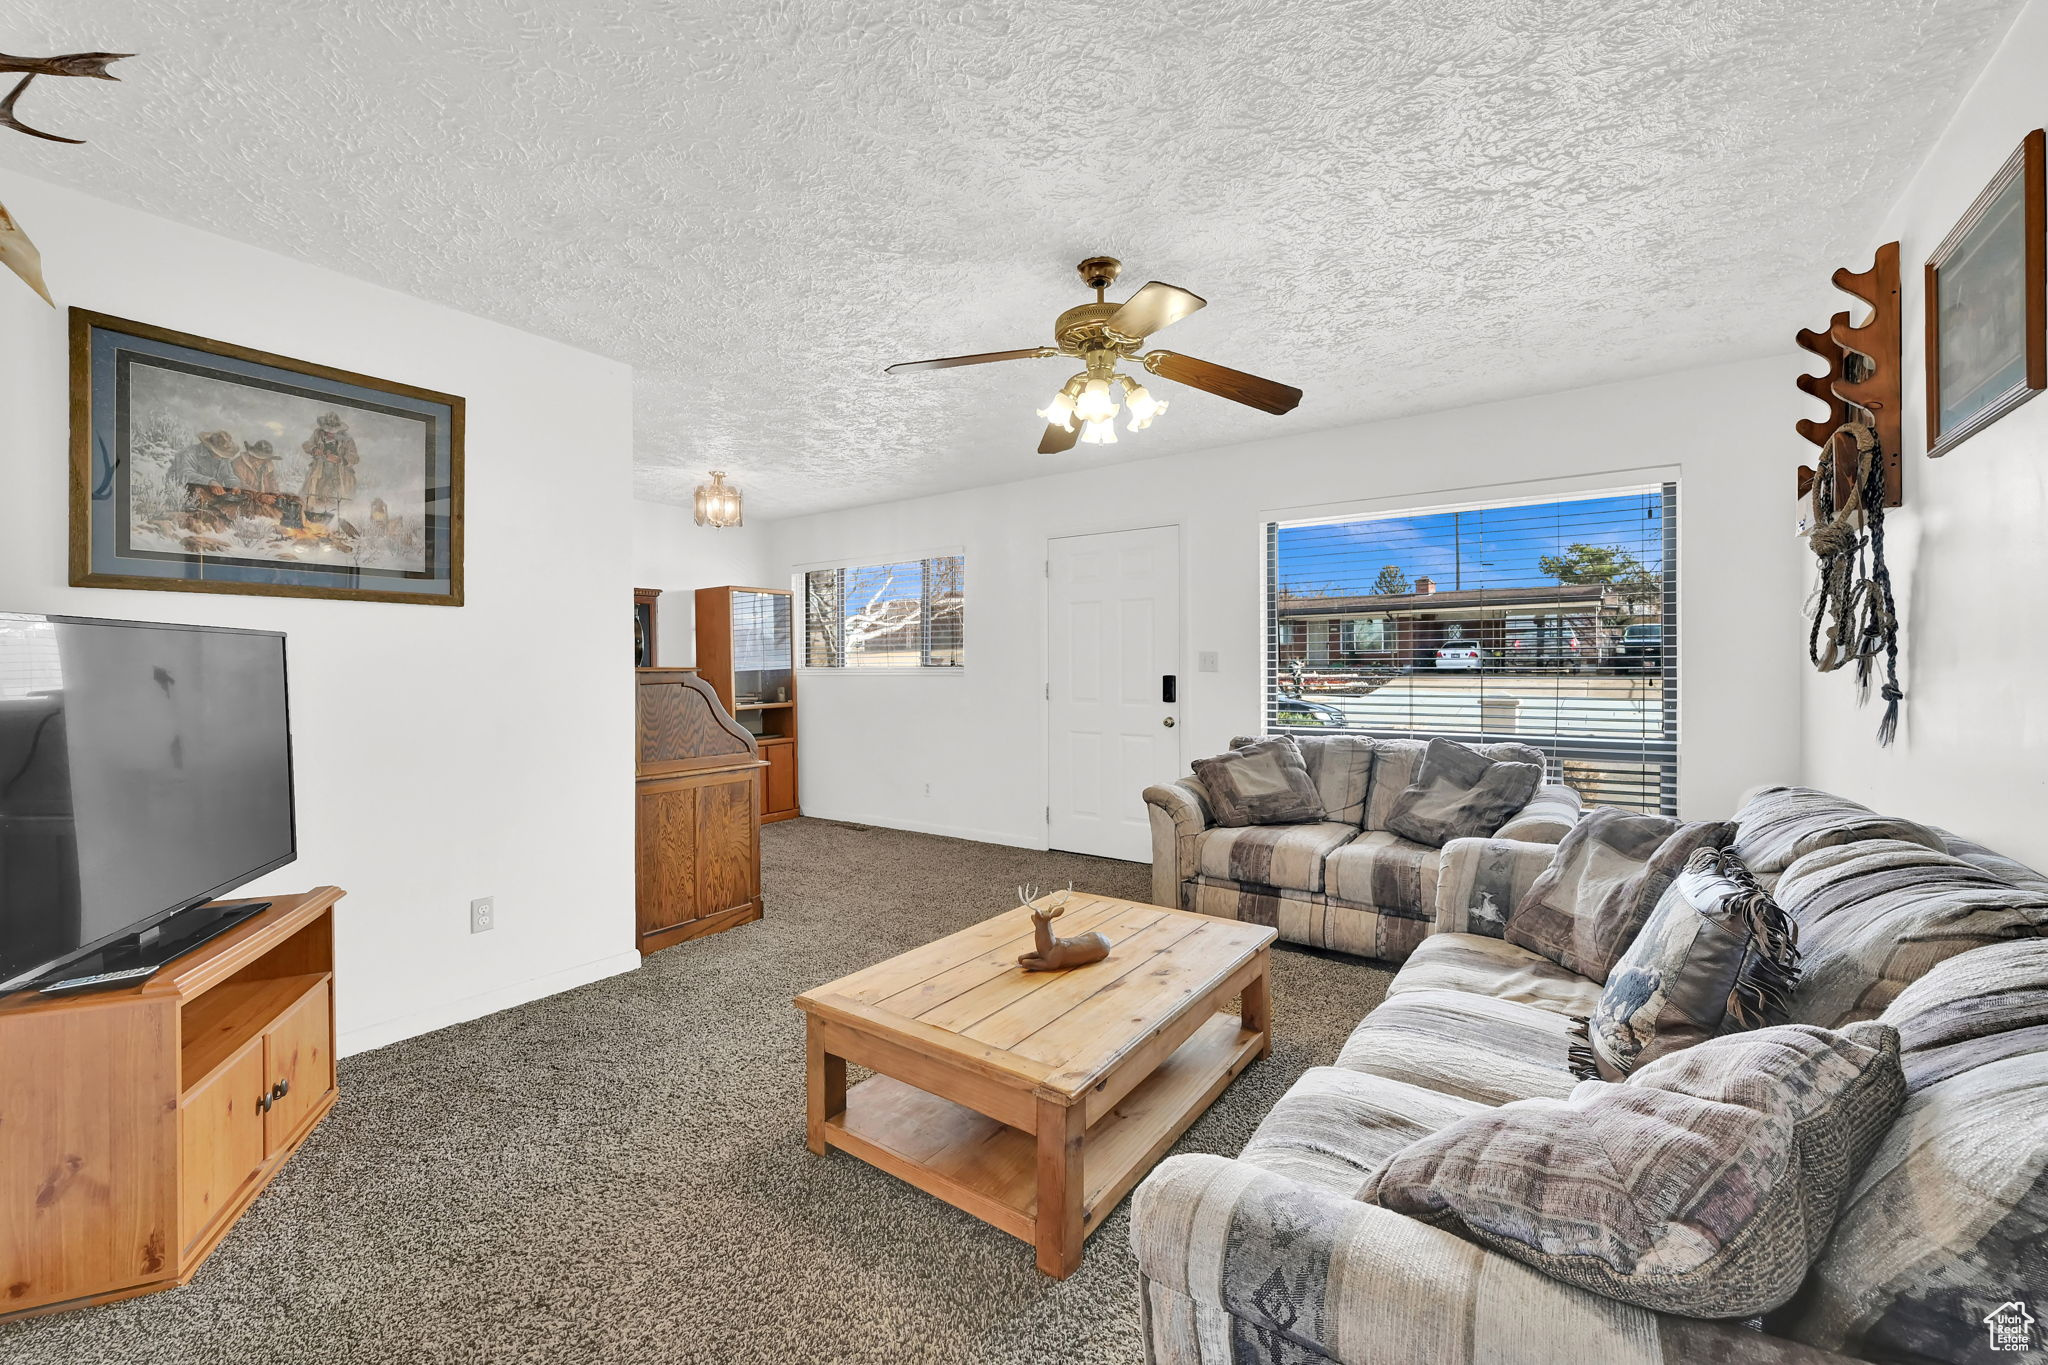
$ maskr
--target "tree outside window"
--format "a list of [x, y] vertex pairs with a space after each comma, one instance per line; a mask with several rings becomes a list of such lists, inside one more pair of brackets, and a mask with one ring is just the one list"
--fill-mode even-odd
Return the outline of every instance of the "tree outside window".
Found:
[[920, 560], [809, 571], [805, 576], [805, 665], [811, 668], [904, 668], [961, 667], [964, 662], [964, 557], [940, 556]]

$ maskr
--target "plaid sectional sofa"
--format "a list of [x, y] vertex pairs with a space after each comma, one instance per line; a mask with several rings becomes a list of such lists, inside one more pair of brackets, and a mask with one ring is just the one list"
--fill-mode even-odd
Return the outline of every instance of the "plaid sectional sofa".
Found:
[[[1161, 905], [1275, 927], [1284, 940], [1393, 961], [1405, 959], [1434, 929], [1443, 851], [1393, 835], [1384, 825], [1398, 797], [1418, 773], [1427, 742], [1334, 735], [1296, 737], [1324, 805], [1326, 820], [1312, 824], [1217, 828], [1201, 783], [1192, 777], [1145, 790], [1153, 836], [1153, 900]], [[1580, 797], [1567, 786], [1547, 785], [1497, 832], [1500, 838], [1553, 845], [1569, 831], [1579, 815]], [[1492, 758], [1541, 763], [1543, 755], [1525, 745], [1477, 746]]]
[[[2048, 1323], [2033, 1325], [2048, 1299], [2048, 877], [1942, 830], [1879, 816], [1839, 797], [1802, 788], [1765, 788], [1744, 802], [1736, 846], [1799, 926], [1804, 961], [1790, 1020], [1834, 1028], [1877, 1017], [1898, 1029], [1908, 1094], [1904, 1109], [1852, 1185], [1833, 1235], [1796, 1297], [1758, 1325], [1670, 1316], [1602, 1297], [1546, 1276], [1517, 1260], [1356, 1198], [1374, 1171], [1405, 1145], [1487, 1105], [1571, 1093], [1569, 1018], [1591, 1013], [1600, 987], [1500, 938], [1500, 915], [1549, 861], [1551, 847], [1502, 839], [1456, 840], [1444, 850], [1433, 926], [1332, 1064], [1305, 1072], [1236, 1158], [1185, 1154], [1162, 1163], [1139, 1189], [1131, 1215], [1150, 1365], [1551, 1363], [1559, 1365], [1666, 1365], [1703, 1360], [1769, 1365], [2048, 1359]], [[1990, 1332], [2034, 1333], [2027, 1352], [1993, 1351]]]

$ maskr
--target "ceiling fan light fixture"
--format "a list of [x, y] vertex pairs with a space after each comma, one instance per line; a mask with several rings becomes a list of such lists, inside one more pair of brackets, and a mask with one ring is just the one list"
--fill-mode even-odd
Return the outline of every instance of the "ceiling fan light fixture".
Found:
[[1154, 398], [1143, 385], [1126, 380], [1126, 410], [1128, 414], [1128, 428], [1134, 431], [1147, 429], [1156, 417], [1167, 410], [1168, 402]]
[[710, 471], [711, 483], [696, 486], [694, 500], [694, 519], [697, 525], [723, 529], [742, 526], [742, 491], [725, 482], [724, 471]]
[[[1074, 414], [1087, 423], [1107, 422], [1116, 414], [1116, 403], [1107, 379], [1095, 378], [1087, 382], [1074, 405]], [[1083, 440], [1089, 439], [1084, 433]]]
[[1039, 454], [1063, 454], [1079, 443], [1102, 445], [1116, 442], [1113, 424], [1121, 400], [1127, 409], [1127, 430], [1144, 431], [1169, 406], [1116, 368], [1125, 362], [1155, 375], [1276, 416], [1292, 411], [1303, 398], [1300, 390], [1251, 374], [1166, 350], [1145, 350], [1156, 333], [1206, 306], [1206, 300], [1184, 289], [1154, 279], [1121, 303], [1108, 302], [1104, 291], [1117, 280], [1122, 264], [1113, 258], [1093, 257], [1081, 263], [1078, 272], [1096, 299], [1063, 310], [1053, 323], [1053, 345], [943, 357], [886, 366], [886, 374], [1021, 360], [1071, 357], [1084, 365], [1036, 415], [1048, 422], [1038, 444]]
[[1075, 399], [1067, 388], [1062, 388], [1051, 401], [1046, 408], [1038, 410], [1037, 415], [1045, 420], [1051, 425], [1066, 431], [1073, 431], [1072, 420], [1075, 409]]

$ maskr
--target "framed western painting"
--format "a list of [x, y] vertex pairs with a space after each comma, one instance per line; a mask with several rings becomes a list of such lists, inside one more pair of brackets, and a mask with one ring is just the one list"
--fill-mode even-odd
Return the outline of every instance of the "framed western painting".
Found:
[[1941, 456], [2048, 387], [2048, 154], [2048, 133], [2032, 131], [1928, 261], [1925, 272], [1928, 456]]
[[71, 583], [80, 586], [320, 597], [460, 606], [462, 600], [463, 398], [73, 308], [71, 326]]

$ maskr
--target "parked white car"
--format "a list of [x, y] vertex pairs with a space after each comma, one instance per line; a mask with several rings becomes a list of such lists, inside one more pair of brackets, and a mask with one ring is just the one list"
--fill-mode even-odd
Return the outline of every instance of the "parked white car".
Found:
[[1476, 641], [1462, 639], [1448, 641], [1437, 650], [1435, 656], [1435, 667], [1440, 670], [1451, 669], [1480, 670], [1485, 666], [1486, 658], [1484, 650]]

